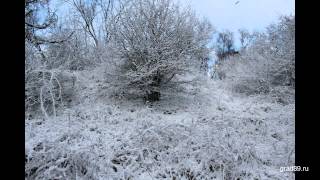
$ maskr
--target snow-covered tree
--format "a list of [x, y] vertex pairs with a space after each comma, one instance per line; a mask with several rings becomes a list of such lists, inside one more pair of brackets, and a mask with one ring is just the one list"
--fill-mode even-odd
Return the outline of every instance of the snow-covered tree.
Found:
[[247, 91], [248, 94], [254, 93], [269, 92], [275, 87], [280, 86], [294, 87], [295, 83], [295, 20], [294, 16], [285, 16], [280, 18], [280, 20], [277, 24], [273, 24], [267, 27], [267, 31], [265, 33], [259, 32], [261, 33], [256, 32], [249, 35], [251, 40], [247, 48], [242, 51], [240, 57], [229, 57], [228, 60], [223, 62], [216, 72], [225, 73], [228, 81], [235, 86], [236, 91]]
[[272, 59], [275, 59], [274, 63], [277, 65], [273, 72], [274, 75], [272, 80], [274, 84], [278, 84], [294, 86], [295, 78], [295, 16], [282, 16], [278, 24], [269, 26], [267, 30], [268, 30], [268, 34], [269, 38], [270, 46], [269, 48]]
[[190, 9], [183, 9], [176, 5], [170, 0], [143, 0], [128, 2], [124, 7], [122, 12], [118, 15], [117, 22], [113, 23], [113, 34], [112, 41], [117, 49], [117, 54], [120, 58], [120, 64], [119, 81], [127, 90], [132, 89], [137, 90], [146, 95], [146, 99], [150, 101], [159, 101], [161, 89], [166, 88], [176, 75], [180, 75], [190, 70], [190, 67], [200, 66], [201, 61], [206, 61], [210, 51], [207, 47], [213, 28], [207, 20], [200, 21]]
[[95, 26], [94, 25], [95, 20], [98, 14], [97, 10], [98, 4], [97, 0], [90, 1], [78, 0], [72, 0], [73, 6], [75, 7], [76, 11], [80, 16], [80, 17], [82, 20], [82, 27], [85, 32], [89, 34], [89, 35], [93, 40], [96, 47], [99, 45], [99, 39], [96, 31], [97, 31]]

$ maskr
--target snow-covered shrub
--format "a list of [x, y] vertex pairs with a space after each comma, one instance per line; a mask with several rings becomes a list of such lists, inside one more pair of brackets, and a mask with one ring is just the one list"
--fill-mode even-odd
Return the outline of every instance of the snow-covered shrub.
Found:
[[25, 87], [25, 109], [26, 113], [32, 115], [36, 115], [39, 110], [47, 117], [51, 115], [56, 116], [57, 108], [70, 103], [74, 97], [74, 90], [75, 78], [72, 74], [57, 70], [36, 69], [27, 73], [26, 72]]
[[[60, 39], [64, 39], [66, 40], [60, 43], [48, 44], [46, 53], [47, 57], [47, 67], [50, 69], [58, 69], [56, 68], [67, 70], [75, 71], [79, 71], [87, 69], [91, 69], [97, 66], [101, 61], [100, 57], [102, 51], [106, 51], [104, 48], [104, 50], [100, 47], [94, 47], [85, 43], [83, 39], [84, 39], [82, 32], [76, 31], [71, 32], [60, 28], [54, 30], [51, 36]], [[71, 35], [68, 37], [64, 37], [69, 34]]]
[[171, 81], [176, 80], [175, 77], [187, 72], [192, 68], [200, 68], [201, 61], [205, 61], [209, 54], [209, 50], [206, 46], [210, 37], [212, 31], [211, 24], [207, 21], [201, 21], [189, 10], [182, 9], [176, 5], [170, 0], [144, 0], [140, 1], [131, 1], [127, 4], [119, 15], [117, 21], [113, 25], [113, 33], [112, 42], [115, 46], [119, 68], [117, 81], [123, 88], [125, 92], [130, 91], [140, 94], [145, 95], [146, 99], [151, 101], [155, 101], [159, 100], [161, 91], [166, 88]]
[[271, 93], [272, 96], [272, 100], [275, 102], [285, 105], [289, 104], [294, 103], [295, 98], [295, 94], [294, 89], [288, 86], [275, 86], [277, 87], [273, 87], [270, 93]]
[[259, 80], [253, 79], [250, 80], [248, 79], [238, 82], [234, 87], [235, 92], [241, 93], [245, 93], [247, 95], [257, 94], [264, 93], [264, 94], [270, 92], [270, 89], [267, 83]]
[[77, 78], [75, 74], [67, 71], [59, 71], [61, 72], [57, 73], [57, 78], [58, 78], [62, 89], [61, 90], [61, 96], [63, 105], [69, 105], [70, 103], [71, 102], [77, 98], [76, 93], [76, 84]]
[[280, 18], [280, 22], [276, 24], [273, 24], [267, 27], [266, 37], [262, 39], [251, 47], [254, 51], [255, 48], [266, 60], [266, 67], [269, 72], [269, 76], [267, 80], [273, 85], [290, 86], [294, 87], [295, 75], [295, 16], [284, 16]]
[[225, 80], [231, 85], [235, 91], [245, 93], [248, 95], [253, 94], [268, 93], [277, 86], [285, 86], [294, 87], [295, 75], [295, 30], [294, 17], [288, 16], [290, 17], [281, 17], [279, 24], [271, 25], [267, 28], [267, 33], [262, 33], [254, 35], [255, 37], [251, 44], [245, 49], [242, 50], [239, 56], [230, 57], [223, 61], [219, 62], [218, 67], [215, 67], [215, 71], [219, 74], [225, 75]]
[[[37, 115], [39, 111], [43, 113], [46, 117], [52, 115], [56, 115], [57, 107], [61, 106], [64, 99], [68, 101], [73, 94], [73, 88], [70, 84], [74, 85], [74, 78], [71, 73], [67, 73], [61, 70], [57, 69], [49, 69], [42, 60], [40, 55], [33, 48], [33, 46], [26, 42], [26, 48], [25, 71], [25, 108], [26, 116], [32, 116]], [[67, 101], [63, 102], [67, 105]]]
[[[267, 27], [267, 32], [261, 36], [257, 38], [254, 43], [250, 46], [248, 50], [244, 52], [248, 58], [252, 59], [258, 55], [263, 59], [263, 64], [262, 68], [259, 68], [259, 71], [264, 71], [265, 75], [265, 79], [271, 84], [277, 86], [289, 86], [294, 87], [295, 75], [295, 16], [284, 16], [280, 18], [280, 22], [276, 24], [273, 24]], [[257, 52], [258, 54], [254, 55], [253, 52]]]
[[26, 164], [25, 169], [25, 178], [28, 179], [91, 179], [97, 179], [96, 174], [97, 166], [93, 163], [94, 161], [87, 152], [83, 152], [67, 150], [59, 143], [45, 143], [39, 142], [33, 149], [29, 149], [26, 155], [25, 160]]

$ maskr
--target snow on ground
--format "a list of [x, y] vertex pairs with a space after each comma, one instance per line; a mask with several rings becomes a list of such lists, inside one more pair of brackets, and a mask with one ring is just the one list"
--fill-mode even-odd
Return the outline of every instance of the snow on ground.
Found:
[[93, 83], [85, 83], [81, 94], [85, 100], [74, 106], [61, 111], [58, 116], [45, 121], [41, 119], [26, 120], [25, 126], [26, 156], [26, 179], [177, 179], [294, 179], [294, 174], [290, 172], [280, 172], [280, 166], [294, 166], [294, 114], [295, 108], [294, 104], [283, 105], [267, 101], [264, 96], [243, 96], [233, 93], [222, 86], [220, 82], [207, 80], [199, 87], [184, 93], [174, 95], [164, 95], [160, 102], [152, 104], [144, 104], [140, 101], [116, 101], [105, 96], [99, 90], [102, 82], [84, 73], [79, 75], [79, 79], [84, 78]]

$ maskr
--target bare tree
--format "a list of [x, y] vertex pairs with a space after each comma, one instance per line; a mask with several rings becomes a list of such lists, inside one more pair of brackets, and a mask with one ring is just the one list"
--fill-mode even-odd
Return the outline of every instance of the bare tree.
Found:
[[116, 13], [120, 13], [120, 9], [116, 9], [122, 4], [121, 0], [99, 0], [98, 3], [98, 5], [100, 8], [102, 16], [102, 22], [101, 26], [103, 29], [104, 34], [104, 38], [103, 38], [106, 45], [109, 42], [111, 34], [110, 29], [110, 24], [114, 17], [115, 17]]
[[[26, 0], [25, 3], [25, 37], [26, 43], [29, 43], [35, 46], [36, 48], [40, 53], [44, 62], [45, 58], [45, 54], [42, 52], [41, 44], [45, 43], [50, 41], [39, 35], [38, 31], [45, 30], [50, 27], [51, 27], [56, 23], [57, 19], [57, 17], [53, 11], [52, 13], [49, 7], [49, 1], [47, 0]], [[40, 9], [46, 9], [47, 13], [47, 17], [46, 15], [45, 20], [43, 23], [39, 23], [39, 18], [38, 14]]]
[[240, 35], [240, 39], [241, 47], [242, 49], [246, 49], [248, 46], [252, 41], [252, 37], [248, 30], [246, 29], [239, 29], [238, 31]]
[[228, 53], [233, 52], [234, 52], [234, 37], [232, 32], [228, 30], [225, 30], [225, 31], [218, 33], [218, 36], [216, 42], [216, 53], [219, 59], [220, 60], [224, 59]]
[[160, 91], [169, 85], [176, 75], [185, 73], [195, 60], [200, 63], [199, 57], [207, 57], [209, 51], [206, 50], [206, 45], [211, 36], [212, 28], [208, 21], [200, 21], [194, 16], [190, 10], [183, 10], [174, 4], [169, 0], [142, 0], [129, 3], [124, 7], [123, 11], [119, 16], [118, 22], [113, 24], [113, 37], [112, 39], [115, 44], [118, 54], [121, 60], [121, 70], [119, 74], [120, 81], [127, 90], [131, 88], [139, 91], [145, 93], [147, 101], [157, 101], [160, 97]]
[[82, 0], [72, 0], [73, 4], [80, 16], [83, 21], [83, 26], [82, 24], [83, 29], [87, 32], [94, 41], [96, 48], [99, 44], [99, 40], [98, 37], [94, 23], [95, 19], [97, 16], [97, 10], [98, 2], [99, 1], [95, 0], [89, 2]]

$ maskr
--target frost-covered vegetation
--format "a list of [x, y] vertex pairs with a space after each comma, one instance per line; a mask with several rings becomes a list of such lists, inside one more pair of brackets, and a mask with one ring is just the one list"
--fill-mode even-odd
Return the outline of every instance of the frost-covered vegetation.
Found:
[[[261, 93], [266, 94], [273, 95], [278, 102], [288, 104], [288, 101], [294, 101], [295, 73], [295, 20], [294, 16], [285, 16], [280, 18], [279, 23], [268, 26], [266, 33], [240, 33], [241, 35], [242, 42], [250, 42], [248, 43], [243, 43], [240, 53], [235, 56], [226, 56], [220, 59], [215, 67], [213, 72], [218, 74], [219, 79], [223, 79], [233, 91], [246, 94], [246, 95], [261, 94]], [[228, 54], [229, 50], [223, 54]]]
[[[294, 127], [295, 115], [294, 85], [295, 77], [295, 31], [294, 16], [282, 17], [277, 24], [270, 25], [265, 33], [250, 33], [244, 29], [240, 30], [242, 47], [239, 52], [234, 51], [232, 32], [222, 32], [215, 46], [220, 58], [210, 72], [218, 74], [217, 78], [206, 77], [208, 55], [212, 49], [207, 46], [215, 30], [207, 20], [197, 18], [191, 9], [184, 9], [169, 0], [94, 0], [90, 1], [78, 0], [65, 1], [70, 12], [65, 19], [58, 19], [56, 14], [50, 8], [48, 0], [26, 0], [26, 58], [25, 81], [26, 85], [25, 154], [25, 179], [190, 179], [294, 179], [294, 172], [280, 172], [280, 167], [294, 165], [295, 157], [295, 131]], [[39, 12], [44, 10], [48, 12], [43, 20], [39, 20]]]

